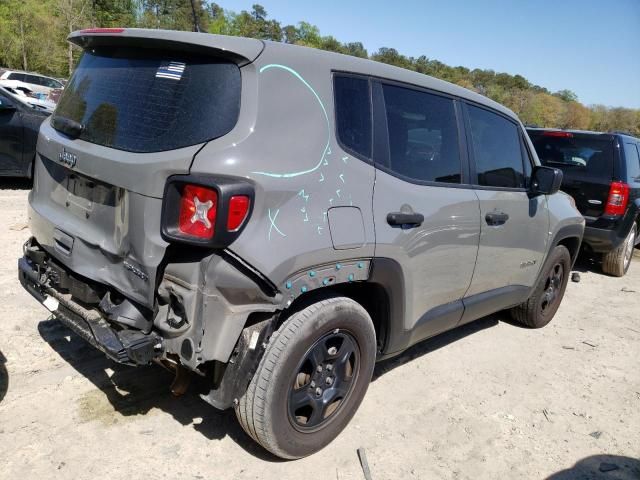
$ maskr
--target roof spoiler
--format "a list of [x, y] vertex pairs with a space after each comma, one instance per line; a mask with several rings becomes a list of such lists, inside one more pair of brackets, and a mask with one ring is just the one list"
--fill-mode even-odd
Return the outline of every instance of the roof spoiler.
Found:
[[232, 60], [241, 66], [253, 62], [263, 51], [265, 44], [260, 40], [204, 33], [166, 30], [127, 28], [91, 28], [71, 33], [68, 37], [68, 41], [84, 49], [102, 46], [120, 46], [146, 48], [156, 48], [166, 50], [175, 50], [217, 56]]

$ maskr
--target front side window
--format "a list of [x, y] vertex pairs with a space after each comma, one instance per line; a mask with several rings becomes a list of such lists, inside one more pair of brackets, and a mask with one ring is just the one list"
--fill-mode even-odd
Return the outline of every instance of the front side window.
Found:
[[472, 148], [475, 160], [478, 184], [484, 186], [506, 188], [525, 188], [525, 179], [519, 130], [516, 124], [499, 115], [475, 106], [468, 106]]
[[371, 158], [372, 129], [371, 122], [371, 108], [369, 88], [369, 81], [363, 78], [344, 76], [336, 76], [334, 80], [337, 129], [338, 139], [344, 147], [367, 158]]
[[461, 164], [455, 108], [453, 100], [445, 97], [406, 88], [389, 85], [384, 85], [383, 90], [386, 112], [389, 143], [389, 168], [392, 172], [409, 179], [426, 182], [461, 183]]

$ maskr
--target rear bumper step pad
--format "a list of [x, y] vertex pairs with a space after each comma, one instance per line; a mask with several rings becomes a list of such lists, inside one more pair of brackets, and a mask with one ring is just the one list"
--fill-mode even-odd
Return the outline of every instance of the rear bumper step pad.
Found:
[[77, 334], [86, 341], [116, 362], [129, 365], [145, 365], [161, 355], [161, 338], [154, 333], [146, 334], [141, 331], [125, 329], [115, 330], [97, 309], [87, 309], [73, 300], [69, 294], [64, 294], [50, 286], [43, 263], [46, 253], [38, 247], [29, 244], [25, 245], [25, 254], [18, 262], [19, 279], [23, 287], [52, 313], [58, 320]]

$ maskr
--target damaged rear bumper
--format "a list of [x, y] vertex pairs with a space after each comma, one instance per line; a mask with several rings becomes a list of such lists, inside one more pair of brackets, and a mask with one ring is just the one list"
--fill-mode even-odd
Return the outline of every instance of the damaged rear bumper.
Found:
[[98, 308], [87, 308], [73, 298], [71, 294], [58, 286], [65, 281], [59, 277], [66, 274], [50, 260], [46, 252], [30, 240], [24, 245], [24, 256], [18, 260], [18, 273], [21, 284], [31, 295], [48, 309], [56, 318], [86, 341], [116, 362], [129, 365], [145, 365], [162, 356], [162, 339], [155, 333], [145, 333], [140, 330], [127, 328], [121, 325], [113, 325]]

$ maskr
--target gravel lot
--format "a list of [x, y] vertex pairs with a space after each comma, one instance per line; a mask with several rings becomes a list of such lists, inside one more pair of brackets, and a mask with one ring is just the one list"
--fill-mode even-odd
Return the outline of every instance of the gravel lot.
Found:
[[232, 412], [216, 412], [191, 391], [181, 398], [173, 398], [168, 391], [170, 375], [158, 367], [131, 369], [110, 362], [56, 322], [19, 285], [15, 266], [26, 238], [26, 184], [7, 180], [0, 183], [0, 224], [4, 226], [3, 246], [0, 252], [0, 290], [5, 314], [0, 324], [0, 365], [4, 354], [9, 378], [5, 399], [0, 386], [0, 478], [83, 478], [330, 479], [364, 479], [356, 449], [365, 448], [373, 479], [497, 479], [640, 478], [640, 250], [627, 277], [620, 279], [603, 276], [596, 265], [582, 259], [576, 268], [582, 272], [582, 283], [570, 283], [563, 303], [553, 323], [541, 330], [528, 330], [509, 323], [508, 314], [496, 314], [416, 346], [401, 357], [379, 365], [367, 395], [357, 415], [340, 437], [320, 453], [300, 461], [282, 462], [259, 449], [240, 429]]

